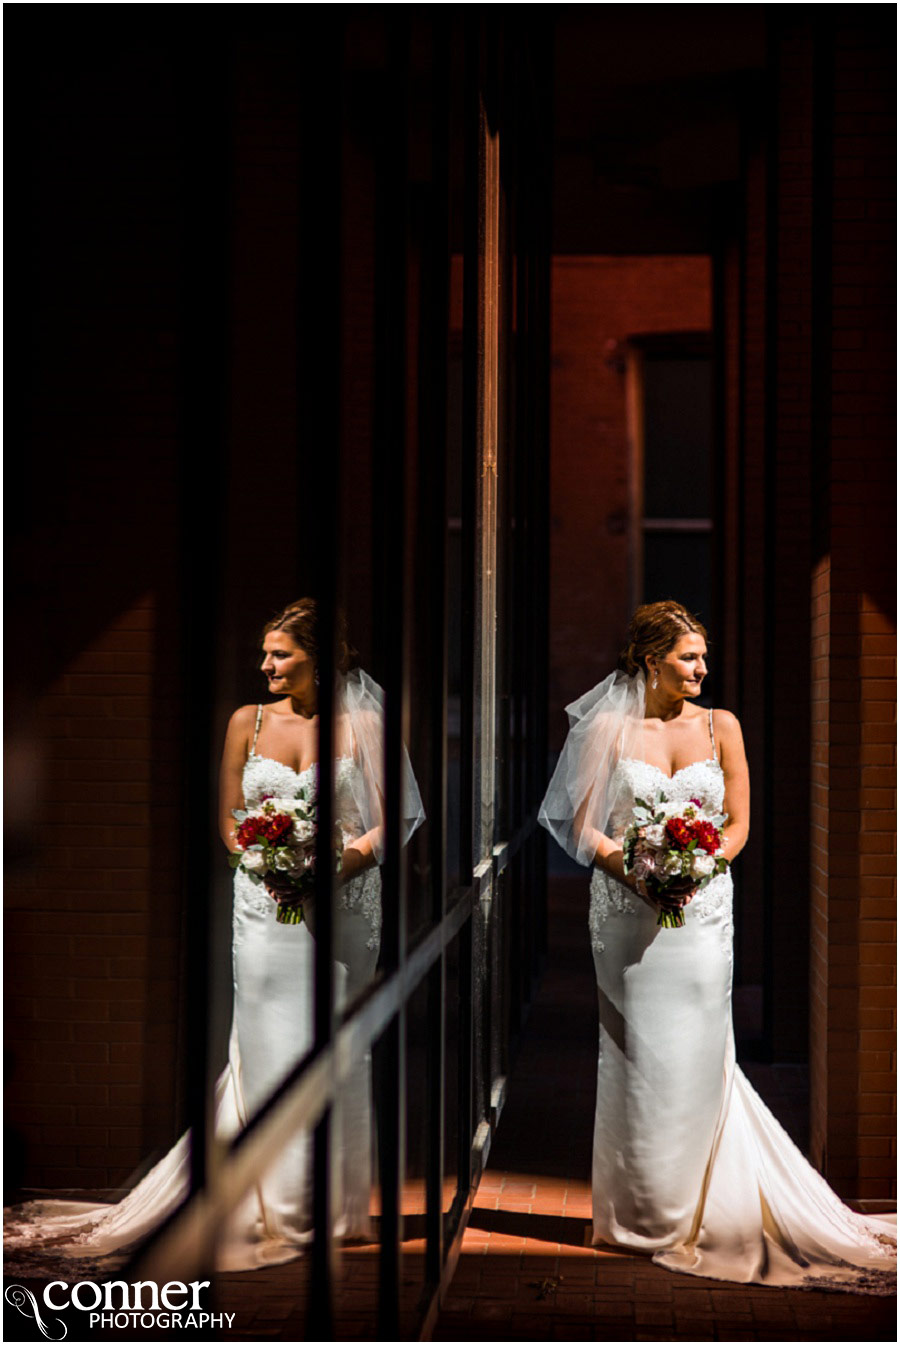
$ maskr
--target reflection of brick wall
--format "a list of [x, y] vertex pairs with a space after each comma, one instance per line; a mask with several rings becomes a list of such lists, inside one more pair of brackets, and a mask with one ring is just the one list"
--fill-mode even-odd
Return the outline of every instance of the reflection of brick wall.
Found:
[[832, 374], [827, 470], [829, 488], [813, 590], [814, 797], [812, 1099], [812, 1152], [838, 1191], [877, 1198], [895, 1192], [896, 988], [895, 598], [894, 301], [894, 125], [892, 17], [880, 25], [840, 7], [834, 46], [834, 133], [830, 359]]
[[[7, 725], [18, 758], [37, 768], [37, 784], [15, 809], [15, 838], [6, 890], [7, 1116], [27, 1146], [24, 1171], [7, 1170], [7, 1180], [40, 1186], [105, 1187], [119, 1182], [175, 1132], [180, 837], [177, 825], [180, 775], [174, 757], [181, 729], [177, 645], [177, 163], [171, 69], [146, 45], [118, 63], [63, 20], [34, 53], [33, 105], [23, 122], [22, 151], [28, 159], [19, 202], [29, 221], [22, 257], [29, 305], [20, 322], [29, 364], [27, 421], [11, 559], [28, 586], [10, 595], [9, 618], [20, 646], [7, 683], [14, 708]], [[23, 775], [16, 770], [8, 795], [17, 794]]]
[[179, 729], [170, 712], [167, 725], [156, 718], [153, 671], [159, 640], [153, 603], [145, 598], [115, 620], [75, 658], [38, 704], [31, 743], [42, 755], [41, 777], [30, 819], [33, 841], [28, 858], [7, 888], [7, 1048], [12, 1069], [7, 1101], [9, 1121], [25, 1133], [28, 1148], [27, 1185], [102, 1189], [120, 1183], [145, 1156], [171, 1135], [175, 1081], [174, 1050], [178, 1000], [177, 827], [172, 739]]
[[560, 747], [565, 728], [564, 705], [599, 681], [614, 666], [628, 619], [628, 449], [624, 376], [609, 357], [608, 342], [625, 342], [630, 334], [709, 329], [711, 324], [710, 262], [705, 257], [594, 257], [560, 256], [554, 259], [552, 278], [551, 476], [551, 571], [550, 730], [552, 747]]
[[[20, 484], [11, 558], [25, 582], [11, 597], [10, 626], [28, 637], [29, 653], [11, 668], [10, 695], [23, 709], [14, 744], [16, 760], [40, 761], [44, 777], [15, 817], [18, 859], [7, 886], [8, 1113], [27, 1144], [26, 1184], [95, 1188], [117, 1183], [175, 1139], [179, 1127], [177, 1046], [186, 1006], [179, 1003], [182, 907], [183, 670], [179, 602], [179, 508], [187, 493], [180, 430], [180, 411], [197, 389], [179, 386], [186, 302], [197, 303], [193, 267], [182, 268], [191, 233], [179, 165], [190, 131], [190, 109], [176, 109], [178, 43], [129, 47], [127, 62], [109, 62], [105, 44], [90, 48], [81, 19], [76, 62], [62, 21], [39, 54], [35, 117], [27, 119], [24, 148], [29, 170], [22, 208], [32, 211], [29, 306], [22, 325], [34, 343], [29, 371], [35, 393], [27, 428], [32, 454], [17, 456]], [[256, 634], [270, 613], [302, 592], [296, 409], [296, 294], [299, 132], [295, 52], [271, 35], [239, 43], [232, 73], [214, 53], [207, 71], [211, 88], [234, 77], [233, 123], [221, 120], [221, 135], [230, 141], [234, 215], [210, 223], [213, 257], [220, 227], [229, 230], [227, 436], [227, 549], [219, 579], [220, 619], [214, 623], [202, 600], [191, 614], [204, 641], [187, 692], [204, 710], [211, 697], [222, 730], [236, 703], [259, 697]], [[224, 1063], [230, 992], [228, 870], [221, 864], [210, 941], [215, 996], [210, 1022], [215, 1063]], [[212, 403], [200, 460], [218, 439], [218, 403]], [[190, 800], [190, 817], [207, 821], [206, 797]], [[283, 513], [272, 526], [272, 481]], [[203, 369], [200, 340], [186, 354]]]

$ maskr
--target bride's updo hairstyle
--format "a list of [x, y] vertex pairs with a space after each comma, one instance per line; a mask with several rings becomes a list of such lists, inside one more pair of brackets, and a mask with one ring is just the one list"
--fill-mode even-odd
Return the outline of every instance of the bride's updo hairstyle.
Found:
[[[283, 630], [294, 640], [295, 644], [318, 663], [319, 655], [318, 632], [318, 610], [316, 600], [312, 598], [302, 598], [290, 604], [279, 614], [267, 623], [262, 633], [263, 637], [276, 630]], [[346, 620], [339, 609], [336, 614], [337, 669], [344, 674], [358, 665], [358, 653], [348, 641]]]
[[682, 635], [694, 633], [700, 635], [704, 640], [708, 639], [706, 630], [700, 621], [683, 606], [670, 598], [638, 607], [631, 620], [626, 644], [619, 656], [618, 667], [632, 677], [640, 670], [647, 672], [646, 657], [652, 655], [662, 659], [672, 650]]

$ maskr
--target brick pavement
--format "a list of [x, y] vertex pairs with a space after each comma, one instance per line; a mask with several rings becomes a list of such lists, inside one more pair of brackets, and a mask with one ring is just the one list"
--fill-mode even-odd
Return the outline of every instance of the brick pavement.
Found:
[[[512, 1072], [509, 1096], [463, 1242], [459, 1262], [434, 1333], [435, 1340], [885, 1341], [896, 1339], [896, 1300], [833, 1293], [741, 1286], [671, 1274], [643, 1256], [590, 1248], [590, 1161], [596, 1062], [596, 995], [586, 927], [587, 894], [584, 879], [556, 879], [551, 885], [551, 957]], [[219, 1277], [217, 1308], [237, 1312], [231, 1340], [302, 1340], [308, 1264], [302, 1261], [269, 1270]], [[376, 1339], [377, 1248], [345, 1247], [340, 1258], [336, 1333], [338, 1339]], [[798, 1142], [804, 1143], [806, 1091], [804, 1070], [766, 1067], [756, 1063], [746, 1069], [754, 1084]], [[403, 1283], [405, 1319], [412, 1326], [421, 1270], [421, 1242], [404, 1243]], [[405, 1204], [411, 1213], [421, 1208], [421, 1190], [409, 1188]]]
[[[736, 1285], [672, 1274], [640, 1255], [590, 1247], [590, 1167], [597, 1043], [596, 997], [586, 924], [587, 894], [584, 880], [556, 879], [551, 885], [551, 956], [512, 1071], [509, 1096], [464, 1239], [456, 1272], [435, 1328], [434, 1340], [662, 1341], [896, 1341], [896, 1299]], [[227, 1340], [296, 1341], [304, 1339], [309, 1263], [305, 1258], [277, 1268], [218, 1276], [214, 1309], [237, 1314]], [[343, 1247], [338, 1266], [336, 1339], [376, 1340], [378, 1246]], [[803, 1071], [754, 1065], [748, 1068], [752, 1081], [798, 1141], [803, 1142], [805, 1093]], [[422, 1192], [419, 1184], [407, 1188], [405, 1206], [412, 1226], [403, 1250], [402, 1305], [405, 1338], [413, 1338], [422, 1272], [422, 1242], [418, 1239]]]
[[[489, 1340], [604, 1341], [648, 1340], [867, 1341], [896, 1340], [896, 1300], [837, 1293], [734, 1285], [672, 1273], [654, 1265], [647, 1256], [590, 1247], [590, 1163], [596, 1069], [596, 994], [586, 926], [587, 894], [584, 879], [555, 879], [551, 884], [551, 957], [512, 1075], [509, 1096], [464, 1239], [459, 1263], [433, 1337], [438, 1341]], [[748, 1071], [771, 1107], [797, 1135], [804, 1111], [795, 1086], [802, 1073], [756, 1066]]]

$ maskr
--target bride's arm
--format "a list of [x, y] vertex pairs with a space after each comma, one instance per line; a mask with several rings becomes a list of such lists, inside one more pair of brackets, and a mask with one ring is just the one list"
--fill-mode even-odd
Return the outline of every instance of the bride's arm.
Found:
[[589, 800], [585, 799], [575, 816], [573, 826], [573, 832], [576, 842], [580, 845], [582, 841], [587, 841], [594, 852], [593, 864], [643, 897], [646, 895], [640, 892], [632, 875], [626, 875], [624, 869], [624, 857], [622, 845], [605, 834], [586, 825], [586, 816]]
[[251, 705], [242, 707], [233, 714], [227, 728], [219, 777], [219, 804], [218, 811], [220, 836], [229, 851], [233, 852], [237, 849], [234, 834], [236, 824], [231, 809], [240, 809], [244, 806], [242, 777], [257, 708]]
[[377, 866], [383, 843], [384, 799], [381, 790], [374, 781], [370, 781], [367, 797], [371, 800], [370, 814], [367, 819], [374, 823], [364, 834], [354, 838], [345, 845], [342, 858], [340, 880], [344, 882], [349, 881], [364, 871]]
[[725, 800], [724, 809], [729, 818], [724, 829], [724, 853], [729, 862], [733, 861], [744, 847], [748, 839], [750, 818], [750, 792], [749, 771], [739, 720], [726, 710], [715, 710], [714, 715], [714, 726], [719, 745], [719, 754], [725, 781]]
[[381, 845], [382, 827], [374, 827], [370, 831], [348, 843], [344, 848], [341, 867], [341, 880], [348, 881], [365, 870], [376, 866], [377, 862], [376, 847]]

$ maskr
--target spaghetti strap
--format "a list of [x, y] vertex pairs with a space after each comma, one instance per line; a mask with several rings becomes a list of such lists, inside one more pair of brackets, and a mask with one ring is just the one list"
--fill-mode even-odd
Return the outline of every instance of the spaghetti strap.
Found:
[[718, 757], [717, 752], [714, 734], [713, 723], [713, 710], [710, 706], [709, 713], [709, 730], [713, 753], [713, 759], [718, 761]]
[[262, 719], [263, 705], [259, 704], [258, 706], [254, 734], [250, 755], [254, 757]]

